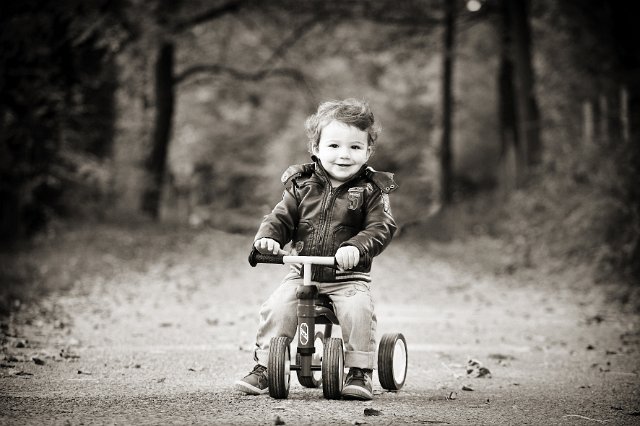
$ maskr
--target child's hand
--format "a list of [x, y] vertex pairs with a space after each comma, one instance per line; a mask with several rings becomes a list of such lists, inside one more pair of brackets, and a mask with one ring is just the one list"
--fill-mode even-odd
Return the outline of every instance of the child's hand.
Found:
[[272, 254], [276, 255], [283, 251], [280, 250], [280, 244], [276, 241], [270, 238], [261, 238], [254, 243], [254, 247], [262, 254]]
[[348, 270], [354, 268], [358, 264], [360, 256], [359, 251], [355, 246], [345, 246], [339, 248], [336, 253], [335, 257], [339, 267], [343, 270]]

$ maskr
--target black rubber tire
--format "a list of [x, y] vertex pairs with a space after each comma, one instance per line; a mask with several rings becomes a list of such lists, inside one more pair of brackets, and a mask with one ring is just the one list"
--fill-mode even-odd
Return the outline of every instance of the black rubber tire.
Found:
[[288, 397], [290, 385], [290, 339], [287, 337], [273, 337], [270, 342], [270, 349], [268, 361], [267, 372], [269, 384], [269, 393], [271, 397], [279, 399], [284, 399]]
[[[298, 380], [301, 385], [308, 388], [318, 388], [322, 383], [322, 376], [317, 378], [313, 376], [309, 377], [301, 376], [301, 371], [297, 370], [297, 376]], [[315, 333], [314, 344], [316, 348], [316, 353], [313, 355], [323, 355], [324, 345], [324, 334], [319, 331]], [[316, 343], [319, 338], [323, 344], [322, 348], [319, 349]], [[296, 364], [300, 365], [300, 355], [296, 353]], [[316, 365], [321, 366], [321, 360]]]
[[[408, 352], [405, 337], [400, 333], [385, 333], [379, 343], [378, 356], [378, 374], [380, 383], [383, 388], [387, 390], [394, 391], [400, 390], [404, 385], [408, 368]], [[399, 350], [396, 354], [396, 348], [397, 344]], [[393, 359], [398, 356], [403, 359]]]
[[342, 391], [344, 379], [344, 352], [342, 339], [338, 338], [330, 338], [325, 341], [322, 366], [322, 384], [324, 397], [328, 399], [340, 399]]

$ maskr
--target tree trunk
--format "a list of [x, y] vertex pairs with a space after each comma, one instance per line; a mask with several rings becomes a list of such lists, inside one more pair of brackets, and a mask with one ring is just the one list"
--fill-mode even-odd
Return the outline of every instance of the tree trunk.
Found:
[[173, 81], [174, 55], [174, 43], [165, 40], [161, 45], [155, 69], [156, 116], [155, 117], [151, 152], [145, 165], [149, 180], [143, 194], [142, 207], [143, 212], [156, 220], [159, 216], [161, 196], [165, 175], [172, 126], [175, 98]]
[[501, 30], [500, 60], [498, 76], [498, 110], [500, 142], [501, 178], [501, 186], [507, 191], [519, 186], [521, 181], [521, 175], [524, 169], [522, 149], [517, 126], [518, 120], [518, 113], [515, 99], [514, 66], [510, 53], [512, 48], [511, 22], [506, 3], [507, 0], [502, 0], [500, 4]]
[[516, 99], [518, 115], [517, 115], [519, 139], [522, 143], [525, 164], [529, 167], [537, 165], [541, 162], [542, 150], [539, 127], [540, 123], [539, 112], [534, 89], [534, 75], [531, 57], [531, 41], [529, 19], [529, 0], [508, 0], [506, 3], [511, 23], [511, 32], [513, 39], [512, 48], [512, 57], [514, 62]]
[[445, 0], [445, 23], [444, 36], [443, 69], [442, 110], [443, 129], [440, 153], [441, 169], [441, 200], [443, 205], [451, 204], [453, 196], [452, 148], [451, 150], [453, 111], [453, 95], [452, 91], [453, 71], [454, 40], [455, 28], [455, 0]]

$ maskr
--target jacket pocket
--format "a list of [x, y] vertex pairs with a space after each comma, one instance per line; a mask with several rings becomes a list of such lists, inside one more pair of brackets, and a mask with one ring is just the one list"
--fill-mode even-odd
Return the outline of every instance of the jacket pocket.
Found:
[[299, 255], [309, 255], [313, 242], [314, 228], [310, 221], [303, 220], [298, 223], [297, 229], [292, 242], [292, 248], [296, 250]]

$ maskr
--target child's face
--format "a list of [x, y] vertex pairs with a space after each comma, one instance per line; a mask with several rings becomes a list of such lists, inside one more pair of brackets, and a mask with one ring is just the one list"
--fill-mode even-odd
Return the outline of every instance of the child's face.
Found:
[[322, 165], [328, 174], [333, 185], [337, 186], [353, 177], [367, 161], [371, 153], [371, 149], [368, 145], [368, 134], [355, 127], [334, 120], [327, 124], [322, 130], [318, 146], [314, 148], [313, 152], [319, 159]]

